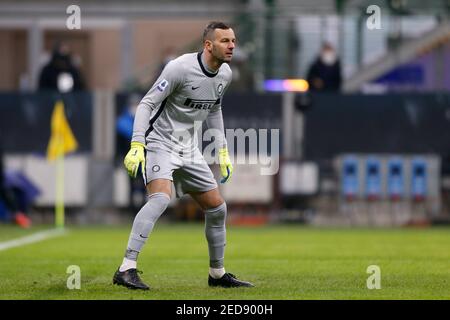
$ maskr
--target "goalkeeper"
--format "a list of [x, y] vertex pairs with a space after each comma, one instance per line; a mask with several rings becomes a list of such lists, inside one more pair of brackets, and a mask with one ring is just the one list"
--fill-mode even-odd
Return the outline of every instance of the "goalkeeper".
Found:
[[137, 270], [138, 256], [158, 219], [170, 203], [173, 181], [177, 197], [189, 193], [205, 212], [205, 231], [209, 252], [209, 268], [208, 285], [224, 287], [252, 287], [250, 283], [237, 279], [234, 275], [225, 271], [224, 264], [224, 252], [226, 240], [226, 221], [227, 207], [218, 190], [218, 186], [210, 169], [198, 148], [196, 141], [195, 121], [206, 121], [209, 128], [213, 128], [220, 133], [215, 139], [223, 183], [229, 181], [234, 171], [228, 153], [224, 131], [221, 107], [222, 97], [232, 78], [231, 69], [227, 63], [231, 61], [235, 44], [235, 35], [230, 27], [220, 22], [211, 22], [203, 31], [203, 48], [201, 52], [184, 54], [168, 63], [155, 83], [141, 101], [137, 109], [133, 127], [133, 133], [130, 150], [123, 161], [130, 176], [135, 177], [140, 166], [148, 194], [147, 203], [140, 209], [135, 218], [122, 264], [113, 276], [113, 283], [135, 289], [150, 289], [139, 277]]

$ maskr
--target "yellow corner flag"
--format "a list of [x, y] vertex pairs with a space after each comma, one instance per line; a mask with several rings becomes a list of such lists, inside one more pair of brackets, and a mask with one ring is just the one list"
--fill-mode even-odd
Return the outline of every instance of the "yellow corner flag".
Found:
[[56, 159], [61, 156], [63, 156], [67, 153], [75, 151], [78, 147], [78, 144], [69, 125], [65, 115], [63, 102], [59, 100], [56, 103], [52, 114], [51, 121], [51, 135], [47, 150], [47, 159], [51, 161]]
[[54, 108], [51, 119], [51, 135], [47, 150], [47, 159], [50, 161], [57, 159], [56, 185], [55, 212], [55, 224], [57, 228], [64, 228], [65, 215], [64, 210], [64, 154], [75, 151], [78, 147], [78, 144], [69, 125], [64, 112], [64, 105], [62, 101], [57, 101]]

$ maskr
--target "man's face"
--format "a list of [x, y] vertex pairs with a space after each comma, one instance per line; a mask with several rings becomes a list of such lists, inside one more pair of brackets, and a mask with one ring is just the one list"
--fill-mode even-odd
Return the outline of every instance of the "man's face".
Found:
[[207, 40], [206, 46], [207, 50], [211, 53], [213, 57], [222, 62], [230, 62], [232, 58], [234, 47], [235, 49], [235, 40], [236, 42], [235, 35], [233, 29], [230, 28], [225, 30], [221, 29], [214, 29], [213, 40]]

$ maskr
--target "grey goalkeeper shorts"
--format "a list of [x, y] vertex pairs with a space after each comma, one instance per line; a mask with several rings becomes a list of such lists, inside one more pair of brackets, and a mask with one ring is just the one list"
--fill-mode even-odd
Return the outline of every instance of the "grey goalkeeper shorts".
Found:
[[151, 181], [157, 179], [167, 179], [173, 181], [177, 197], [180, 197], [187, 193], [194, 192], [204, 192], [209, 191], [218, 187], [217, 183], [211, 170], [197, 147], [192, 154], [186, 155], [181, 155], [177, 153], [168, 151], [161, 149], [156, 149], [146, 150], [146, 169], [143, 175], [145, 186]]

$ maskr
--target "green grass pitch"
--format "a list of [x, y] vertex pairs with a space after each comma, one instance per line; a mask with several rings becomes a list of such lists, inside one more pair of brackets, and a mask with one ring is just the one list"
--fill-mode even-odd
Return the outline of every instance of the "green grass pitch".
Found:
[[[450, 228], [445, 227], [425, 229], [341, 229], [302, 227], [291, 225], [278, 225], [259, 227], [247, 227], [227, 226], [226, 270], [256, 284], [255, 288], [224, 289], [207, 287], [208, 256], [207, 247], [202, 224], [168, 224], [160, 223], [155, 228], [140, 257], [138, 268], [144, 271], [141, 278], [151, 286], [151, 291], [139, 292], [112, 285], [112, 277], [122, 258], [131, 226], [68, 227], [68, 234], [0, 252], [0, 299], [146, 299], [150, 300], [207, 299], [261, 300], [270, 299], [280, 300], [315, 299], [450, 299]], [[38, 231], [45, 227], [35, 227], [26, 231], [10, 226], [0, 225], [0, 243]], [[66, 271], [69, 265], [78, 265], [81, 269], [81, 290], [67, 290], [66, 282], [69, 275]], [[369, 265], [378, 265], [381, 270], [381, 289], [368, 290], [366, 283], [368, 276], [366, 270]]]

